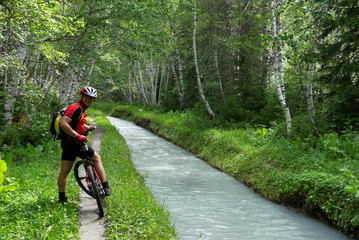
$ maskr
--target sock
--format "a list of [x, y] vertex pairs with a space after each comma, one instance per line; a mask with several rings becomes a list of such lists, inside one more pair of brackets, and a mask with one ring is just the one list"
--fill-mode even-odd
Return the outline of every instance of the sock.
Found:
[[108, 181], [104, 182], [103, 181], [102, 185], [105, 190], [105, 188], [109, 188], [109, 186]]
[[65, 192], [59, 192], [59, 200], [61, 201], [65, 201], [66, 199]]

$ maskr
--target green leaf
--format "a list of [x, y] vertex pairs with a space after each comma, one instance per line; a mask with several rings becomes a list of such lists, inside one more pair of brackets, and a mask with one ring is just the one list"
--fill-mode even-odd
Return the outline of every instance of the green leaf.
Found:
[[1, 186], [2, 190], [0, 188], [0, 192], [3, 191], [13, 191], [17, 189], [18, 187], [18, 183], [14, 183], [10, 184], [6, 186]]
[[357, 215], [351, 220], [351, 224], [354, 226], [355, 226], [359, 225], [359, 215]]
[[35, 154], [36, 152], [34, 147], [31, 143], [27, 143], [27, 147], [28, 151], [32, 154]]
[[358, 191], [357, 187], [355, 186], [347, 186], [345, 187], [345, 191], [346, 191], [351, 194], [356, 195]]
[[5, 160], [5, 161], [8, 167], [9, 166], [10, 166], [12, 162], [13, 158], [12, 154], [10, 153], [6, 153], [4, 157], [1, 159]]
[[7, 169], [7, 165], [5, 161], [4, 160], [0, 160], [0, 173], [2, 173], [6, 171]]

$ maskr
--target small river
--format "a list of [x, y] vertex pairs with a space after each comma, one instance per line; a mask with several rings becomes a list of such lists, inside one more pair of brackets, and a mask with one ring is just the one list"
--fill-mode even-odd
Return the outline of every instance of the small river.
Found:
[[134, 165], [138, 172], [145, 177], [147, 185], [157, 200], [164, 203], [171, 213], [171, 218], [181, 239], [195, 240], [200, 239], [223, 240], [227, 239], [254, 240], [278, 240], [282, 239], [289, 240], [302, 240], [307, 239], [320, 240], [349, 239], [341, 233], [318, 221], [293, 212], [285, 207], [271, 202], [263, 198], [235, 179], [211, 167], [207, 163], [181, 148], [130, 122], [116, 118], [108, 117], [110, 121], [118, 130], [125, 139], [130, 149]]

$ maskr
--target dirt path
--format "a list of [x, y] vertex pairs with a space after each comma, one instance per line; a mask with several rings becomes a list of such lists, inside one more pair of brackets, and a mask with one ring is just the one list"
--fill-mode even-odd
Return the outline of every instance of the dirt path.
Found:
[[[105, 231], [105, 217], [101, 218], [99, 217], [98, 208], [95, 199], [87, 195], [86, 193], [82, 192], [80, 196], [81, 197], [80, 204], [80, 223], [81, 223], [79, 231], [80, 239], [83, 240], [92, 240], [105, 239], [104, 235]], [[103, 129], [97, 126], [96, 132], [92, 137], [90, 145], [99, 154], [101, 147], [101, 140], [104, 133]]]

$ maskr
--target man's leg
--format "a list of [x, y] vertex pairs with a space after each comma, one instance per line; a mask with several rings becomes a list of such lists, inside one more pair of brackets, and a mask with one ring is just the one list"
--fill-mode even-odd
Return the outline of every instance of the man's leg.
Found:
[[65, 196], [66, 189], [67, 177], [72, 168], [72, 167], [74, 163], [73, 161], [66, 160], [62, 160], [60, 173], [58, 179], [58, 186], [60, 198], [59, 201], [65, 201], [67, 198]]
[[106, 196], [109, 196], [111, 191], [110, 190], [108, 182], [106, 177], [104, 168], [102, 164], [101, 158], [95, 151], [94, 154], [91, 158], [90, 160], [94, 163], [95, 168], [101, 181], [106, 193]]
[[101, 181], [101, 182], [105, 182], [107, 181], [104, 168], [102, 164], [101, 157], [95, 152], [91, 159], [90, 159], [94, 164], [96, 170], [98, 174]]

